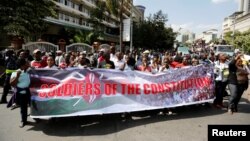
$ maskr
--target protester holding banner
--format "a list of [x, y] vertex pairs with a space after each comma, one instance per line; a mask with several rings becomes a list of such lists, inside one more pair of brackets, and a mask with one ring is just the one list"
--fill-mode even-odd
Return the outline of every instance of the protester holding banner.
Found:
[[159, 59], [159, 55], [158, 54], [154, 54], [153, 57], [151, 65], [150, 65], [152, 69], [152, 73], [154, 73], [154, 74], [159, 72], [160, 70], [160, 68], [159, 61], [160, 63]]
[[229, 79], [228, 77], [229, 83], [229, 88], [231, 95], [229, 99], [228, 110], [229, 113], [232, 114], [238, 111], [238, 104], [244, 91], [248, 88], [248, 74], [247, 70], [245, 70], [243, 65], [242, 62], [241, 56], [243, 55], [239, 54], [230, 62], [229, 67]]
[[136, 61], [133, 57], [129, 56], [126, 56], [125, 59], [125, 66], [124, 70], [135, 70], [135, 67]]
[[61, 50], [57, 50], [59, 51], [56, 51], [55, 64], [58, 65], [59, 65], [63, 62], [65, 62], [65, 60], [63, 56], [63, 52]]
[[59, 68], [55, 65], [55, 61], [53, 57], [54, 56], [48, 56], [47, 59], [47, 66], [44, 68], [57, 69]]
[[126, 65], [126, 63], [123, 59], [123, 53], [121, 52], [117, 52], [116, 55], [116, 59], [113, 59], [114, 65], [115, 65], [115, 69], [120, 70], [124, 70], [124, 69]]
[[162, 64], [162, 66], [160, 66], [159, 72], [167, 72], [170, 68], [169, 62], [168, 61], [164, 61]]
[[98, 63], [98, 68], [112, 69], [116, 69], [115, 68], [114, 62], [110, 60], [110, 54], [106, 52], [105, 54], [104, 52], [103, 59], [105, 59], [99, 62]]
[[34, 59], [31, 63], [31, 67], [38, 68], [43, 68], [47, 66], [47, 63], [43, 60], [42, 60], [41, 56], [42, 58], [41, 54], [42, 55], [40, 50], [38, 49], [37, 49], [33, 51]]
[[18, 59], [17, 62], [17, 64], [19, 68], [16, 72], [13, 72], [11, 76], [10, 83], [14, 88], [15, 86], [16, 92], [16, 96], [17, 104], [20, 105], [21, 119], [21, 123], [19, 127], [21, 128], [25, 126], [27, 123], [27, 118], [28, 104], [30, 100], [30, 93], [29, 89], [30, 83], [30, 77], [28, 73], [26, 72], [30, 65], [29, 62], [24, 59]]
[[152, 68], [149, 66], [147, 57], [145, 56], [143, 56], [142, 61], [142, 65], [138, 66], [138, 68], [136, 68], [140, 71], [147, 72], [152, 72]]
[[90, 67], [90, 63], [89, 59], [86, 58], [86, 52], [82, 52], [78, 58], [78, 67], [81, 68], [85, 68]]

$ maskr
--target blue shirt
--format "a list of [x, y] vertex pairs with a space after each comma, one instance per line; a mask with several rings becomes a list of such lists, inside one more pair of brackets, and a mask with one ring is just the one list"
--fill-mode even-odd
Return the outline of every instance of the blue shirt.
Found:
[[[22, 88], [28, 88], [30, 84], [30, 77], [28, 73], [23, 71], [23, 70], [18, 69], [17, 71], [22, 71], [20, 75], [17, 83], [17, 87]], [[17, 76], [17, 72], [13, 72], [11, 76], [11, 79], [15, 78]], [[25, 90], [20, 92], [21, 94], [25, 94], [27, 92]]]

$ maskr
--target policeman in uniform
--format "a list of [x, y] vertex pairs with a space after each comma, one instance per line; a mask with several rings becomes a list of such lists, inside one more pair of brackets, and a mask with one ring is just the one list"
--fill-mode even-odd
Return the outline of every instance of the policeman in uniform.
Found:
[[5, 54], [5, 64], [6, 68], [5, 72], [6, 76], [3, 89], [3, 92], [0, 103], [7, 103], [7, 96], [11, 87], [10, 84], [10, 79], [12, 72], [15, 72], [17, 68], [16, 61], [15, 52], [12, 50], [7, 50]]

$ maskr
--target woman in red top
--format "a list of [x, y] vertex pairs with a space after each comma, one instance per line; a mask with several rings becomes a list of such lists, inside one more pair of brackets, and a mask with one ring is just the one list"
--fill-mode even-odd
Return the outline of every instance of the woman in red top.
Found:
[[148, 62], [147, 57], [143, 57], [142, 60], [142, 65], [138, 66], [138, 68], [136, 68], [140, 71], [147, 72], [152, 72], [152, 68], [149, 66]]

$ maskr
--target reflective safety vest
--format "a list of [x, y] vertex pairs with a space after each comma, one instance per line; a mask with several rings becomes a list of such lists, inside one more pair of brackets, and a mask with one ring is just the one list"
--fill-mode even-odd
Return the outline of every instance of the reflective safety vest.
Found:
[[6, 74], [12, 74], [10, 73], [17, 71], [15, 70], [6, 69], [5, 73], [6, 71]]

